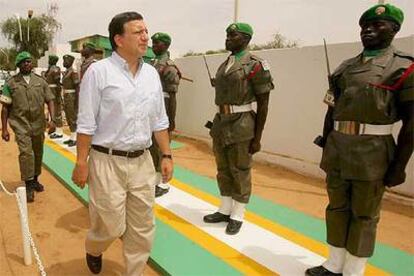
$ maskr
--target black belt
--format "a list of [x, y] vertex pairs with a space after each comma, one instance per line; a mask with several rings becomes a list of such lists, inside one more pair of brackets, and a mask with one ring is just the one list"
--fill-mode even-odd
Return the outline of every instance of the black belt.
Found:
[[130, 151], [124, 151], [112, 149], [112, 150], [108, 148], [102, 146], [96, 145], [92, 145], [92, 148], [97, 151], [103, 153], [108, 154], [130, 158], [136, 158], [140, 156], [144, 153], [144, 150]]

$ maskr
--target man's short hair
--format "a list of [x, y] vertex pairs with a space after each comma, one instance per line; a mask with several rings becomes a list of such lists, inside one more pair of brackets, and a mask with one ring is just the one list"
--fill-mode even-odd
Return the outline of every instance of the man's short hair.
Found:
[[115, 43], [114, 37], [117, 35], [122, 35], [124, 32], [124, 24], [134, 20], [143, 20], [143, 16], [140, 14], [136, 12], [125, 12], [117, 15], [113, 17], [108, 27], [109, 35], [110, 42], [113, 50], [117, 49], [116, 41]]

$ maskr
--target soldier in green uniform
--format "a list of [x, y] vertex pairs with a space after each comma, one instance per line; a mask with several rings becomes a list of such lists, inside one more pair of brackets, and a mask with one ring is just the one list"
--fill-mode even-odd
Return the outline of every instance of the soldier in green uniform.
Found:
[[80, 80], [79, 79], [79, 74], [72, 68], [75, 57], [71, 55], [63, 55], [63, 65], [66, 69], [63, 75], [62, 79], [62, 83], [64, 98], [64, 108], [66, 117], [71, 133], [70, 139], [63, 143], [68, 145], [68, 147], [72, 147], [76, 145], [76, 125], [78, 106], [78, 92]]
[[[226, 229], [227, 234], [237, 234], [242, 226], [245, 207], [249, 200], [251, 193], [251, 173], [252, 155], [260, 150], [261, 146], [260, 142], [268, 111], [269, 93], [274, 87], [267, 62], [251, 54], [247, 48], [253, 34], [253, 30], [249, 24], [243, 23], [233, 23], [226, 29], [227, 37], [225, 42], [226, 50], [231, 51], [231, 55], [220, 66], [212, 83], [215, 87], [215, 102], [219, 110], [214, 119], [210, 134], [213, 139], [213, 148], [217, 165], [217, 179], [221, 196], [221, 203], [217, 212], [204, 216], [204, 222], [209, 223], [228, 222]], [[257, 112], [254, 112], [254, 102], [257, 106]]]
[[62, 117], [63, 105], [63, 101], [61, 93], [61, 83], [60, 85], [61, 77], [61, 72], [60, 68], [56, 65], [59, 59], [57, 55], [49, 55], [49, 59], [48, 61], [49, 65], [48, 69], [45, 73], [45, 77], [50, 89], [54, 95], [55, 119], [56, 129], [54, 133], [50, 133], [49, 139], [58, 139], [63, 137], [63, 124]]
[[[151, 37], [152, 41], [152, 49], [155, 56], [152, 60], [152, 65], [155, 67], [159, 74], [163, 90], [166, 112], [169, 119], [169, 129], [170, 135], [175, 128], [176, 104], [176, 94], [178, 90], [178, 87], [181, 76], [181, 74], [178, 68], [170, 58], [168, 50], [171, 43], [171, 38], [167, 33], [158, 32]], [[159, 154], [159, 150], [154, 138], [153, 140], [153, 144], [150, 149], [153, 159], [155, 167], [159, 173], [159, 163], [160, 158]], [[161, 183], [156, 186], [155, 193], [157, 197], [161, 196], [169, 191], [169, 183]]]
[[[330, 90], [325, 102], [329, 105], [325, 120], [323, 137], [319, 143], [323, 148], [321, 167], [327, 174], [327, 188], [329, 203], [326, 209], [327, 241], [329, 245], [329, 257], [322, 265], [308, 269], [305, 275], [363, 275], [368, 258], [372, 256], [374, 250], [377, 226], [380, 214], [380, 207], [385, 188], [401, 184], [405, 181], [405, 169], [413, 150], [414, 68], [412, 55], [398, 51], [390, 44], [403, 23], [403, 12], [398, 8], [389, 4], [376, 5], [364, 12], [359, 21], [361, 29], [360, 35], [364, 49], [361, 54], [342, 63], [335, 71], [330, 79]], [[392, 125], [401, 120], [402, 124], [396, 145], [392, 135]]]
[[[43, 152], [44, 133], [46, 125], [46, 121], [44, 111], [44, 105], [47, 103], [51, 119], [54, 118], [54, 107], [53, 102], [54, 96], [49, 87], [47, 82], [41, 77], [31, 72], [32, 70], [31, 55], [27, 52], [21, 52], [16, 56], [15, 64], [21, 70], [18, 74], [10, 78], [7, 82], [0, 97], [0, 101], [2, 104], [1, 119], [2, 123], [2, 139], [6, 141], [10, 141], [10, 135], [8, 131], [7, 123], [8, 121], [15, 134], [16, 141], [19, 149], [19, 161], [21, 178], [25, 183], [28, 202], [34, 202], [34, 191], [40, 192], [45, 189], [39, 182], [38, 178], [41, 173], [42, 158]], [[54, 119], [50, 124], [50, 129], [53, 130], [54, 126]]]
[[83, 76], [88, 68], [92, 63], [96, 62], [96, 59], [94, 58], [95, 50], [96, 52], [96, 47], [94, 43], [90, 42], [87, 42], [83, 44], [83, 47], [81, 51], [81, 54], [84, 59], [81, 65], [80, 78], [82, 79]]
[[151, 64], [154, 62], [155, 55], [152, 49], [152, 47], [147, 47], [147, 50], [144, 56], [143, 57], [144, 62]]

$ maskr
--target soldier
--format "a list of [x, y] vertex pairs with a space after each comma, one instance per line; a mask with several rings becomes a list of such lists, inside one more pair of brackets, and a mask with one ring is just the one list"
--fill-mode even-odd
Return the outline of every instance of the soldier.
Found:
[[[226, 29], [227, 37], [225, 42], [226, 50], [231, 51], [231, 55], [220, 66], [212, 83], [216, 87], [215, 102], [219, 110], [214, 119], [210, 133], [213, 139], [213, 148], [217, 165], [217, 179], [221, 196], [221, 203], [217, 212], [204, 216], [204, 222], [209, 223], [228, 222], [226, 229], [227, 234], [233, 235], [238, 233], [242, 225], [245, 207], [249, 200], [251, 193], [251, 171], [252, 155], [260, 150], [260, 142], [268, 111], [269, 93], [274, 87], [267, 62], [251, 54], [247, 49], [253, 34], [253, 28], [247, 23], [233, 23]], [[256, 101], [257, 105], [257, 115], [253, 109], [253, 105]]]
[[55, 132], [49, 134], [49, 139], [59, 139], [63, 137], [63, 124], [62, 117], [63, 105], [63, 101], [61, 93], [61, 83], [60, 85], [61, 77], [61, 72], [60, 68], [56, 65], [59, 59], [59, 57], [55, 55], [49, 55], [49, 59], [48, 61], [49, 65], [48, 69], [45, 73], [45, 77], [50, 89], [54, 95], [55, 119], [56, 128]]
[[[11, 127], [14, 131], [19, 150], [19, 160], [21, 179], [25, 181], [27, 197], [28, 202], [34, 202], [34, 191], [40, 192], [44, 190], [43, 185], [39, 183], [38, 178], [41, 173], [45, 124], [44, 104], [47, 103], [49, 111], [50, 117], [54, 118], [54, 107], [53, 102], [54, 96], [49, 87], [47, 82], [41, 77], [31, 72], [32, 70], [32, 64], [31, 55], [27, 52], [21, 52], [16, 57], [15, 64], [21, 70], [18, 74], [10, 78], [7, 82], [0, 97], [0, 101], [3, 105], [1, 114], [2, 126], [2, 139], [6, 141], [10, 141], [10, 135], [7, 128], [7, 122], [9, 122]], [[54, 120], [49, 124], [52, 131], [54, 127]]]
[[78, 105], [78, 91], [80, 82], [78, 73], [73, 69], [73, 63], [75, 59], [72, 55], [64, 55], [63, 58], [64, 62], [63, 65], [66, 69], [63, 75], [62, 82], [64, 98], [64, 108], [67, 120], [71, 133], [70, 139], [63, 142], [68, 145], [68, 147], [72, 147], [76, 145], [76, 125]]
[[[401, 184], [405, 181], [405, 168], [413, 150], [413, 124], [414, 96], [413, 56], [396, 50], [391, 44], [403, 21], [403, 12], [398, 8], [388, 3], [374, 6], [363, 13], [359, 21], [361, 29], [360, 36], [364, 48], [361, 54], [342, 63], [335, 71], [330, 79], [330, 89], [329, 94], [333, 94], [333, 101], [326, 101], [329, 105], [325, 119], [323, 139], [319, 142], [323, 150], [321, 167], [327, 174], [327, 188], [329, 203], [326, 209], [327, 241], [329, 245], [329, 257], [322, 265], [308, 269], [305, 275], [363, 275], [368, 258], [372, 256], [375, 244], [376, 230], [379, 219], [381, 202], [385, 188]], [[403, 120], [396, 146], [392, 134], [392, 127], [394, 123]]]
[[[171, 43], [171, 37], [165, 33], [158, 32], [151, 37], [152, 41], [152, 49], [155, 56], [151, 64], [156, 68], [159, 74], [163, 90], [166, 110], [169, 121], [169, 130], [170, 136], [175, 127], [176, 105], [176, 95], [181, 75], [180, 71], [171, 59], [170, 59], [168, 50]], [[159, 150], [155, 140], [153, 138], [153, 144], [150, 149], [153, 159], [155, 167], [159, 173]], [[169, 191], [169, 183], [161, 183], [156, 186], [156, 197], [161, 196]]]
[[96, 52], [96, 47], [94, 43], [90, 42], [87, 42], [83, 44], [83, 47], [81, 51], [81, 54], [84, 59], [81, 65], [81, 68], [80, 77], [82, 80], [83, 76], [90, 65], [94, 62], [96, 62], [96, 59], [94, 58], [95, 50]]
[[154, 62], [155, 55], [152, 49], [152, 47], [147, 47], [147, 50], [144, 56], [143, 57], [144, 62], [151, 64]]

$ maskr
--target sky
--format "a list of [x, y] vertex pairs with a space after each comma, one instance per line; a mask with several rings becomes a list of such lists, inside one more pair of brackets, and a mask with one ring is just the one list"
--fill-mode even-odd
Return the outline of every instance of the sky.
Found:
[[[112, 17], [120, 12], [129, 11], [136, 11], [142, 14], [151, 34], [159, 31], [169, 33], [172, 37], [171, 49], [175, 56], [182, 55], [190, 51], [200, 52], [224, 48], [225, 32], [226, 27], [234, 20], [234, 0], [117, 0], [113, 1], [95, 0], [0, 0], [0, 21], [19, 13], [21, 17], [27, 16], [27, 10], [34, 9], [34, 16], [46, 12], [48, 4], [57, 3], [59, 7], [56, 18], [62, 24], [62, 28], [56, 36], [55, 43], [62, 43], [82, 37], [95, 34], [108, 35], [107, 28]], [[359, 41], [359, 31], [358, 20], [361, 14], [367, 9], [378, 2], [377, 0], [239, 0], [239, 22], [246, 22], [252, 25], [254, 32], [252, 43], [260, 44], [271, 40], [273, 34], [278, 32], [291, 40], [298, 40], [301, 46], [320, 45], [324, 37], [329, 43], [350, 42]], [[405, 21], [397, 37], [409, 36], [414, 34], [414, 0], [391, 0], [386, 2], [400, 7], [405, 13]], [[5, 38], [0, 36], [0, 46], [8, 45]]]

